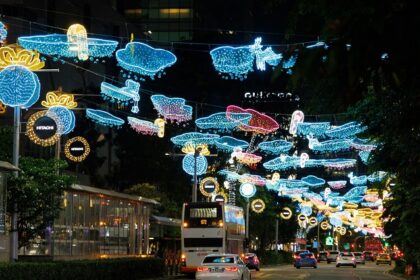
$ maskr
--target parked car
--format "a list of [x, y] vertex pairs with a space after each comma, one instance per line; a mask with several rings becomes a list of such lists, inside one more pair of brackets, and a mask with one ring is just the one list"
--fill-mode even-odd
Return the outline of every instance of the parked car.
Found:
[[365, 259], [362, 252], [355, 252], [352, 254], [354, 254], [356, 261], [356, 263], [365, 264]]
[[376, 260], [376, 265], [382, 264], [386, 264], [391, 265], [392, 259], [391, 261], [391, 256], [389, 254], [383, 253], [381, 254], [379, 254]]
[[374, 259], [375, 261], [373, 253], [369, 251], [365, 251], [364, 250], [363, 255], [365, 259], [365, 261], [372, 261], [373, 263]]
[[338, 251], [329, 251], [327, 257], [327, 262], [328, 264], [332, 262], [335, 262], [337, 257], [338, 256], [340, 252]]
[[340, 252], [336, 259], [336, 267], [345, 266], [353, 266], [353, 268], [356, 268], [356, 259], [353, 253], [351, 252]]
[[299, 250], [295, 252], [294, 251], [293, 258], [293, 265], [296, 266], [296, 260], [300, 259], [300, 254], [305, 253], [309, 253], [309, 250]]
[[310, 253], [302, 253], [300, 254], [298, 259], [296, 259], [295, 266], [298, 270], [299, 269], [302, 267], [310, 267], [317, 268], [317, 261], [314, 255], [315, 254], [308, 252]]
[[245, 264], [239, 256], [235, 254], [210, 254], [205, 257], [199, 267], [197, 267], [196, 278], [200, 280], [223, 279], [251, 280], [251, 275], [249, 270]]
[[256, 254], [254, 253], [247, 253], [245, 254], [244, 254], [243, 258], [242, 258], [244, 262], [249, 269], [254, 269], [257, 271], [261, 270], [260, 269], [260, 262]]
[[317, 261], [319, 262], [323, 261], [327, 261], [328, 253], [329, 252], [323, 251], [322, 251], [318, 253], [317, 257]]

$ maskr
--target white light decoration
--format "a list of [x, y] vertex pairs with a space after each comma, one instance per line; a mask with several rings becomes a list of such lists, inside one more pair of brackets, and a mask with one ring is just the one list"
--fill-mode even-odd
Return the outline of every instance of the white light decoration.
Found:
[[194, 132], [188, 132], [190, 133], [186, 133], [170, 138], [171, 142], [178, 146], [183, 146], [188, 143], [195, 145], [204, 144], [213, 144], [216, 139], [221, 137], [219, 135], [215, 134], [204, 133]]
[[290, 124], [289, 129], [289, 133], [293, 135], [296, 135], [297, 131], [297, 127], [298, 123], [302, 123], [304, 120], [304, 114], [302, 111], [298, 110], [295, 110], [292, 115]]
[[306, 161], [310, 160], [309, 159], [309, 155], [306, 153], [302, 153], [300, 156], [300, 167], [303, 168], [305, 167]]
[[241, 195], [246, 198], [250, 198], [254, 196], [256, 192], [256, 188], [254, 184], [248, 183], [242, 183], [239, 190]]
[[332, 139], [334, 140], [329, 140], [321, 142], [318, 142], [312, 143], [311, 147], [310, 147], [314, 152], [319, 153], [334, 153], [346, 151], [349, 151], [352, 143], [352, 140], [348, 139]]
[[345, 187], [346, 187], [346, 183], [348, 183], [344, 180], [340, 180], [336, 181], [328, 181], [327, 184], [333, 189], [341, 189]]
[[252, 116], [250, 113], [231, 113], [228, 118], [225, 112], [219, 112], [206, 117], [196, 119], [195, 124], [201, 129], [212, 129], [218, 131], [229, 131], [236, 128], [242, 124], [248, 124]]
[[69, 50], [77, 53], [78, 60], [79, 59], [83, 61], [87, 60], [89, 57], [88, 44], [87, 33], [86, 29], [83, 25], [79, 24], [73, 24], [68, 28], [67, 35], [67, 40], [69, 44]]
[[144, 135], [156, 135], [159, 133], [160, 127], [154, 123], [153, 123], [149, 121], [142, 120], [132, 117], [127, 117], [127, 120], [131, 127], [137, 132]]
[[136, 42], [131, 42], [126, 45], [124, 49], [121, 49], [116, 52], [116, 57], [119, 66], [128, 71], [133, 73], [138, 74], [149, 77], [153, 80], [156, 76], [160, 78], [164, 72], [164, 69], [173, 65], [177, 60], [176, 56], [172, 52], [162, 49], [156, 49], [144, 43]]
[[140, 100], [140, 96], [139, 92], [140, 88], [140, 83], [134, 81], [128, 78], [125, 82], [125, 87], [117, 87], [113, 85], [106, 82], [101, 82], [101, 94], [104, 100], [109, 100], [113, 103], [124, 105], [128, 105], [130, 101], [134, 103], [131, 109], [131, 113], [138, 113], [139, 111], [138, 104]]
[[330, 126], [330, 122], [317, 122], [313, 123], [307, 122], [300, 122], [302, 123], [297, 123], [297, 134], [299, 135], [308, 136], [306, 135], [311, 135], [315, 137], [324, 137], [327, 130]]
[[124, 120], [113, 115], [105, 111], [100, 110], [96, 110], [87, 108], [86, 111], [86, 117], [97, 123], [104, 126], [115, 127], [119, 127], [124, 124]]
[[214, 143], [217, 148], [219, 151], [228, 152], [232, 152], [236, 148], [246, 149], [249, 145], [249, 143], [243, 140], [240, 140], [230, 136], [224, 136], [217, 139], [216, 139]]
[[188, 121], [192, 119], [192, 107], [188, 105], [185, 105], [186, 100], [182, 98], [170, 98], [163, 95], [154, 95], [150, 97], [155, 109], [157, 110], [159, 115], [163, 117], [167, 121], [175, 122], [179, 123]]

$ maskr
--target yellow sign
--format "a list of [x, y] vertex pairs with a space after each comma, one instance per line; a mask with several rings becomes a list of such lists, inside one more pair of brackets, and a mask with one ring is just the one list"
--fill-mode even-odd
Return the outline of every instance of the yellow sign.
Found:
[[326, 230], [330, 229], [328, 228], [330, 227], [328, 222], [326, 221], [322, 221], [320, 225], [321, 229]]
[[5, 46], [0, 48], [0, 71], [10, 65], [17, 65], [24, 66], [32, 71], [41, 69], [45, 66], [45, 62], [40, 59], [40, 54], [36, 51], [24, 49], [19, 46], [14, 44], [14, 45]]
[[78, 103], [74, 101], [74, 94], [63, 92], [60, 87], [59, 89], [55, 91], [51, 91], [46, 94], [46, 100], [42, 101], [41, 104], [43, 106], [49, 108], [53, 106], [63, 106], [69, 109], [73, 109], [77, 107]]
[[201, 179], [200, 185], [199, 187], [200, 191], [204, 196], [209, 197], [214, 193], [217, 193], [219, 189], [219, 184], [215, 178], [211, 177], [207, 177], [202, 180]]
[[[78, 136], [68, 140], [65, 145], [64, 150], [66, 157], [71, 160], [75, 162], [80, 162], [82, 161], [89, 155], [90, 151], [90, 147], [86, 139], [82, 137]], [[81, 142], [82, 147], [78, 146], [79, 147], [72, 147], [72, 145], [77, 142]], [[76, 156], [73, 154], [76, 153], [81, 151], [81, 154]]]
[[280, 217], [283, 219], [287, 220], [291, 218], [292, 216], [292, 212], [290, 208], [288, 207], [284, 207], [280, 213]]
[[256, 199], [251, 202], [251, 207], [252, 211], [254, 211], [256, 213], [262, 213], [265, 209], [266, 206], [265, 205], [264, 201], [261, 199]]
[[312, 217], [310, 218], [309, 219], [309, 224], [313, 226], [317, 225], [318, 223], [317, 219], [315, 218], [317, 217]]

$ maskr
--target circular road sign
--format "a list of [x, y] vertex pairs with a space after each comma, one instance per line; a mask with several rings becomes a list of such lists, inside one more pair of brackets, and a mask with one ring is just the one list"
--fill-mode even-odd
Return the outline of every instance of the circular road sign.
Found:
[[256, 199], [251, 202], [251, 209], [256, 213], [261, 213], [263, 212], [265, 208], [265, 204], [263, 200], [260, 199]]
[[199, 187], [202, 194], [207, 197], [211, 196], [212, 194], [218, 192], [219, 188], [219, 185], [216, 179], [212, 177], [206, 177], [200, 182], [200, 186]]
[[246, 198], [250, 198], [254, 196], [256, 192], [256, 188], [254, 184], [248, 183], [242, 183], [239, 190], [241, 195]]

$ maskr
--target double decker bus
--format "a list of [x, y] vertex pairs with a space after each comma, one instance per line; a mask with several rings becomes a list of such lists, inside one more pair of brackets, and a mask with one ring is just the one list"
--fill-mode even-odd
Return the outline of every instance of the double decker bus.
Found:
[[220, 202], [195, 202], [193, 203], [184, 203], [182, 213], [181, 238], [181, 272], [186, 273], [194, 273], [206, 255], [213, 253], [227, 253], [242, 254], [244, 249], [245, 231], [244, 211], [241, 207], [234, 206]]

